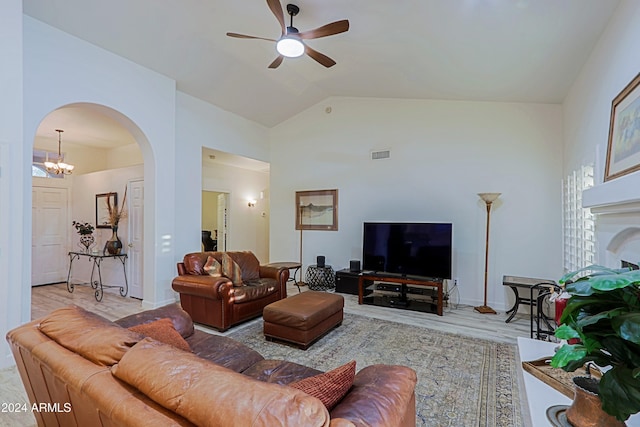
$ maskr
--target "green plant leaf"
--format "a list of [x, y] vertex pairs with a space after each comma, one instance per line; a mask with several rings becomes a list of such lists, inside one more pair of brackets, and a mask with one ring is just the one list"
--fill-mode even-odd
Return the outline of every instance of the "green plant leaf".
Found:
[[[571, 283], [566, 286], [566, 291], [573, 296], [577, 295], [582, 296], [591, 296], [594, 292], [589, 280], [585, 278], [585, 279], [581, 280]], [[570, 298], [569, 302], [572, 299]]]
[[624, 339], [632, 342], [636, 344], [640, 344], [640, 312], [633, 312], [619, 315], [618, 317], [612, 318], [612, 325], [618, 335]]
[[551, 366], [555, 368], [562, 368], [568, 365], [571, 361], [575, 361], [583, 359], [587, 354], [585, 347], [581, 345], [573, 345], [565, 344], [559, 348], [553, 357], [551, 361]]
[[625, 367], [615, 366], [604, 374], [599, 385], [599, 393], [602, 403], [602, 407], [604, 411], [614, 416], [621, 421], [625, 421], [630, 415], [640, 411], [640, 379], [634, 377], [631, 370]]
[[616, 308], [614, 309], [600, 312], [593, 315], [588, 315], [581, 317], [577, 321], [577, 327], [579, 330], [595, 324], [601, 320], [606, 319], [612, 319], [626, 312], [627, 310], [623, 308]]
[[608, 291], [623, 288], [628, 286], [633, 283], [634, 279], [628, 275], [624, 274], [614, 274], [612, 275], [595, 276], [589, 279], [589, 283], [594, 290], [604, 291]]
[[568, 340], [574, 338], [580, 338], [580, 336], [578, 332], [572, 327], [566, 324], [562, 324], [556, 329], [554, 335], [559, 339], [564, 340]]

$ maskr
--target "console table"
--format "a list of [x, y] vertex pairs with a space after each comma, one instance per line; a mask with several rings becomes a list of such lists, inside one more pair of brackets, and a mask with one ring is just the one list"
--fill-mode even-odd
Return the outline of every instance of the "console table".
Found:
[[[557, 284], [552, 280], [522, 277], [516, 276], [509, 276], [505, 275], [503, 278], [503, 286], [508, 286], [513, 292], [515, 296], [514, 306], [505, 312], [510, 316], [504, 321], [508, 323], [513, 319], [517, 312], [519, 305], [526, 305], [531, 307], [535, 307], [537, 303], [536, 299], [533, 294], [536, 285], [543, 284], [548, 284], [554, 286]], [[519, 295], [518, 288], [528, 291], [528, 295], [522, 297]]]
[[[367, 274], [364, 273], [360, 275], [358, 283], [358, 303], [363, 305], [364, 299], [364, 285], [366, 281], [372, 282], [375, 281], [379, 281], [395, 283], [399, 283], [401, 287], [399, 302], [407, 303], [407, 285], [415, 285], [419, 287], [432, 288], [436, 288], [436, 314], [443, 317], [443, 282], [434, 280], [422, 280], [413, 278]], [[403, 304], [396, 307], [403, 308], [408, 305]]]
[[[95, 298], [97, 301], [101, 301], [103, 297], [103, 288], [114, 288], [119, 287], [119, 292], [122, 297], [126, 296], [128, 292], [128, 284], [126, 272], [126, 264], [127, 254], [108, 254], [77, 252], [68, 252], [70, 259], [67, 281], [67, 289], [71, 294], [74, 290], [74, 285], [71, 281], [72, 268], [74, 260], [78, 259], [81, 257], [87, 257], [92, 263], [92, 267], [90, 281], [89, 283], [95, 291]], [[114, 285], [103, 285], [101, 274], [101, 265], [103, 260], [108, 258], [117, 259], [122, 263], [124, 276], [124, 286]], [[94, 281], [94, 274], [97, 269], [98, 279]]]

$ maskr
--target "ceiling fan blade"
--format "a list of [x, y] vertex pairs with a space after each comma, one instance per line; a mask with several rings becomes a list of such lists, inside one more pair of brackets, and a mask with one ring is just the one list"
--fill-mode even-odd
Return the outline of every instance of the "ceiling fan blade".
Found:
[[273, 69], [278, 68], [281, 64], [283, 61], [284, 57], [283, 55], [279, 55], [268, 67], [268, 68]]
[[305, 46], [305, 53], [313, 59], [322, 65], [328, 68], [336, 64], [334, 60], [323, 54], [313, 49], [306, 45]]
[[286, 32], [286, 27], [284, 18], [284, 14], [282, 6], [279, 0], [267, 0], [267, 3], [270, 9], [278, 21], [281, 27], [282, 32], [283, 36]]
[[230, 37], [248, 39], [256, 39], [270, 41], [274, 42], [277, 41], [273, 39], [260, 37], [247, 35], [235, 33], [227, 32], [226, 35]]
[[298, 35], [303, 39], [314, 39], [333, 35], [348, 31], [349, 27], [349, 20], [341, 20], [317, 28], [312, 30], [300, 32]]

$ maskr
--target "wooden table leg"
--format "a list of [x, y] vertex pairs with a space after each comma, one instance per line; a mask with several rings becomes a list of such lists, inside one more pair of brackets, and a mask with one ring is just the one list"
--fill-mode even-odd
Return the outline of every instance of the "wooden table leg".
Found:
[[358, 280], [358, 304], [363, 304], [363, 291], [364, 277], [362, 276], [360, 276]]

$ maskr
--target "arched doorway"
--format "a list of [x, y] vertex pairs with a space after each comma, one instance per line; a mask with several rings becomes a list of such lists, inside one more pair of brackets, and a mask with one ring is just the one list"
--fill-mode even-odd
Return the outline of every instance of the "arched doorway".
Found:
[[[121, 203], [128, 193], [125, 203], [127, 217], [119, 227], [119, 235], [125, 244], [127, 254], [126, 269], [130, 296], [143, 299], [144, 219], [144, 174], [145, 161], [149, 156], [149, 143], [139, 128], [126, 116], [106, 106], [87, 103], [76, 103], [63, 106], [52, 111], [43, 118], [37, 129], [33, 144], [34, 152], [56, 151], [58, 147], [58, 141], [51, 138], [56, 129], [64, 129], [61, 151], [65, 157], [65, 162], [74, 164], [75, 168], [72, 175], [54, 178], [40, 176], [32, 178], [33, 197], [32, 256], [32, 279], [38, 275], [39, 265], [59, 265], [61, 250], [66, 274], [69, 261], [68, 251], [81, 250], [77, 247], [79, 238], [72, 226], [73, 221], [93, 224], [96, 243], [92, 248], [98, 252], [111, 235], [110, 229], [97, 228], [97, 195], [107, 193], [118, 193]], [[37, 223], [49, 220], [45, 209], [43, 215], [39, 210], [41, 189], [49, 196], [51, 188], [63, 196], [59, 202], [60, 214], [53, 217], [58, 224], [47, 224], [43, 227]], [[38, 232], [49, 230], [62, 224], [63, 244], [59, 243], [54, 251], [41, 250]], [[109, 266], [105, 264], [102, 271], [105, 281], [122, 274], [117, 265]], [[81, 278], [89, 277], [90, 269], [85, 262], [74, 265], [74, 274]], [[49, 275], [45, 280], [52, 280], [54, 276]], [[45, 283], [31, 283], [36, 285]]]

